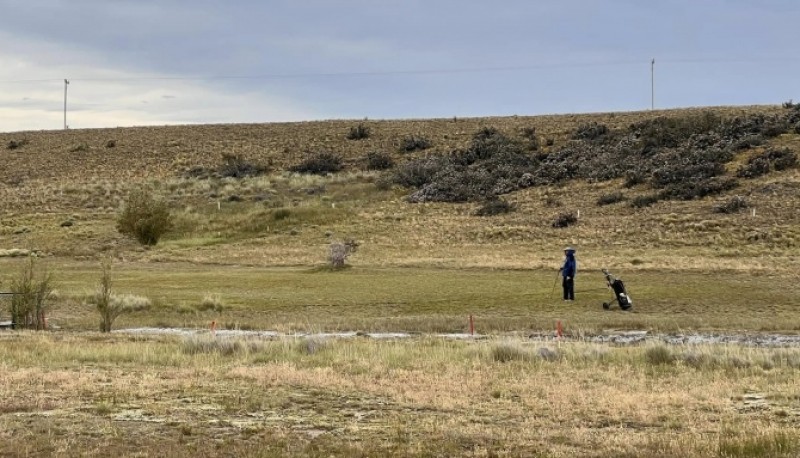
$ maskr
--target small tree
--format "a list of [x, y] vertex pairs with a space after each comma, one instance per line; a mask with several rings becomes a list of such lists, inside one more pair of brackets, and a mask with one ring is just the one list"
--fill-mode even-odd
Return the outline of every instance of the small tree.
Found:
[[167, 232], [172, 226], [172, 218], [169, 210], [165, 202], [155, 199], [147, 190], [142, 189], [131, 192], [123, 210], [117, 222], [117, 228], [120, 233], [133, 236], [143, 245], [156, 245], [163, 234]]
[[87, 302], [96, 308], [101, 317], [100, 328], [101, 332], [110, 332], [114, 321], [122, 314], [147, 308], [151, 303], [148, 299], [130, 295], [122, 296], [115, 295], [112, 290], [111, 261], [107, 259], [102, 262], [101, 267], [102, 270], [100, 282], [96, 291], [87, 298]]
[[45, 271], [41, 275], [37, 275], [37, 271], [35, 263], [35, 259], [32, 255], [17, 279], [12, 282], [11, 290], [13, 294], [10, 309], [12, 320], [12, 327], [19, 327], [40, 330], [46, 329], [46, 313], [50, 308], [49, 303], [54, 289], [52, 275]]

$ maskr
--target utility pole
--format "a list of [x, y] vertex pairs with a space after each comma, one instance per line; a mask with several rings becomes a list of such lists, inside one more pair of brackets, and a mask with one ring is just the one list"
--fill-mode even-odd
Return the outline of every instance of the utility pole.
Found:
[[67, 88], [70, 82], [66, 79], [64, 79], [64, 130], [68, 129], [67, 120]]
[[654, 57], [651, 61], [651, 110], [654, 110], [654, 69], [655, 61]]

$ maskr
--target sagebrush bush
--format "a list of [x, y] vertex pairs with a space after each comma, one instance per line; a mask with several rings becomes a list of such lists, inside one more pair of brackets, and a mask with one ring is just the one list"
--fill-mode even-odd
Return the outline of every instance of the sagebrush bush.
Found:
[[646, 349], [644, 355], [646, 362], [651, 365], [666, 365], [674, 363], [676, 361], [676, 357], [670, 349], [663, 345], [656, 345]]
[[516, 209], [515, 205], [500, 198], [493, 198], [491, 199], [487, 199], [475, 212], [475, 216], [493, 216], [512, 212]]
[[7, 149], [10, 150], [14, 150], [20, 148], [24, 146], [28, 143], [28, 139], [24, 139], [20, 140], [10, 140], [7, 144]]
[[340, 269], [345, 267], [347, 259], [356, 251], [359, 245], [354, 239], [347, 239], [345, 240], [332, 242], [329, 246], [329, 253], [328, 260], [332, 269]]
[[636, 208], [641, 208], [648, 207], [656, 203], [660, 200], [659, 196], [655, 194], [650, 194], [648, 195], [638, 196], [634, 198], [631, 202], [631, 207]]
[[318, 152], [307, 156], [302, 162], [289, 168], [289, 171], [297, 173], [308, 174], [325, 175], [329, 173], [335, 173], [343, 170], [343, 162], [342, 157], [334, 153], [328, 152]]
[[105, 260], [101, 265], [101, 278], [97, 290], [92, 294], [86, 297], [86, 303], [96, 309], [101, 316], [100, 328], [101, 332], [110, 332], [114, 322], [120, 315], [149, 308], [152, 304], [148, 298], [128, 294], [124, 295], [117, 295], [112, 292], [111, 261]]
[[370, 128], [360, 123], [356, 127], [351, 127], [347, 135], [347, 139], [352, 140], [357, 140], [366, 139], [370, 137]]
[[242, 178], [258, 176], [264, 174], [268, 169], [264, 166], [252, 163], [248, 161], [240, 155], [226, 153], [222, 155], [222, 163], [219, 168], [218, 172], [220, 177], [227, 178]]
[[746, 198], [741, 196], [737, 195], [720, 204], [714, 206], [713, 211], [716, 213], [720, 213], [727, 214], [739, 212], [739, 211], [748, 207], [749, 206]]
[[597, 205], [600, 206], [608, 205], [620, 202], [626, 199], [624, 195], [620, 192], [613, 192], [608, 194], [603, 194], [599, 197], [597, 201]]
[[117, 229], [120, 233], [132, 236], [141, 244], [150, 246], [156, 245], [161, 237], [172, 228], [172, 216], [166, 203], [157, 199], [146, 189], [140, 189], [130, 192], [122, 212], [117, 221]]
[[366, 165], [366, 170], [377, 170], [375, 171], [386, 170], [392, 168], [395, 164], [393, 159], [388, 153], [382, 152], [368, 152], [365, 159]]
[[751, 157], [746, 164], [741, 166], [737, 171], [737, 176], [744, 178], [755, 178], [766, 174], [773, 170], [777, 171], [781, 171], [796, 167], [797, 163], [797, 156], [795, 152], [787, 148], [780, 149], [768, 149], [758, 155]]
[[224, 310], [225, 306], [219, 294], [207, 294], [202, 299], [195, 307], [199, 311], [208, 311], [221, 312]]
[[595, 122], [591, 122], [589, 123], [581, 124], [572, 135], [572, 139], [577, 140], [595, 140], [601, 138], [610, 132], [606, 125]]
[[572, 212], [563, 212], [556, 216], [554, 220], [551, 225], [554, 228], [564, 228], [576, 224], [578, 220], [576, 213]]
[[420, 150], [424, 150], [429, 148], [433, 145], [428, 139], [420, 135], [410, 135], [403, 138], [400, 143], [400, 149], [405, 152], [411, 152]]

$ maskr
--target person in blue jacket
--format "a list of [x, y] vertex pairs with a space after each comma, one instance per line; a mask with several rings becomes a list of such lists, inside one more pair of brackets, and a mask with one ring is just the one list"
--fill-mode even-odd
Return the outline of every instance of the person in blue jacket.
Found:
[[575, 258], [575, 249], [571, 247], [564, 248], [565, 258], [564, 265], [560, 268], [560, 272], [563, 278], [562, 284], [563, 290], [563, 299], [566, 301], [574, 301], [574, 281], [577, 270], [577, 262]]

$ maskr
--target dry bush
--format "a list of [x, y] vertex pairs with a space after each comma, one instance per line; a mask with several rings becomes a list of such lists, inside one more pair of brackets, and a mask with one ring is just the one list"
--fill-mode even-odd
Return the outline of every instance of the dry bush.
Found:
[[739, 211], [748, 207], [748, 203], [746, 198], [738, 195], [732, 197], [726, 201], [718, 205], [714, 206], [713, 211], [716, 213], [720, 213], [729, 214], [739, 212]]
[[292, 172], [305, 174], [324, 175], [338, 172], [343, 169], [343, 161], [341, 156], [330, 152], [318, 152], [307, 156], [302, 162], [288, 169]]
[[622, 193], [617, 191], [618, 192], [614, 192], [607, 194], [603, 194], [598, 198], [597, 203], [598, 206], [603, 206], [612, 204], [624, 201], [626, 198]]
[[756, 156], [751, 157], [746, 164], [740, 167], [737, 171], [737, 176], [744, 178], [755, 178], [767, 174], [773, 170], [777, 171], [781, 171], [796, 167], [797, 163], [797, 156], [795, 152], [787, 148], [780, 149], [768, 149]]
[[258, 176], [263, 174], [267, 171], [267, 167], [251, 163], [241, 156], [233, 154], [226, 153], [222, 155], [222, 163], [219, 168], [218, 173], [219, 176], [225, 178], [242, 178]]
[[336, 241], [331, 243], [329, 247], [329, 253], [328, 260], [332, 269], [340, 269], [345, 267], [347, 259], [356, 251], [359, 245], [354, 239], [348, 239], [344, 241]]
[[493, 216], [512, 212], [516, 209], [515, 205], [501, 198], [495, 197], [496, 198], [487, 199], [474, 213], [475, 216]]
[[370, 128], [360, 123], [360, 124], [354, 127], [351, 127], [347, 135], [347, 139], [352, 140], [359, 140], [366, 139], [370, 137]]
[[577, 224], [578, 220], [576, 213], [572, 212], [563, 212], [556, 216], [554, 220], [551, 225], [554, 228], [565, 228], [572, 225]]
[[37, 268], [35, 258], [31, 256], [16, 279], [12, 281], [11, 287], [12, 297], [10, 303], [10, 310], [12, 327], [42, 330], [46, 328], [46, 314], [51, 308], [51, 301], [54, 289], [54, 282], [51, 274], [45, 271], [40, 273]]
[[391, 169], [395, 165], [394, 161], [391, 156], [387, 153], [381, 152], [374, 152], [368, 152], [365, 158], [366, 166], [366, 170], [377, 170], [375, 171]]
[[99, 313], [101, 318], [100, 327], [101, 332], [110, 332], [114, 322], [120, 315], [149, 308], [151, 304], [150, 300], [141, 296], [129, 295], [115, 295], [112, 290], [111, 264], [110, 260], [104, 260], [101, 265], [102, 272], [100, 282], [95, 293], [89, 295], [86, 299], [87, 304], [94, 307]]
[[572, 135], [571, 139], [578, 140], [596, 140], [601, 138], [608, 134], [609, 130], [607, 126], [593, 121], [589, 123], [581, 124]]
[[151, 193], [145, 189], [141, 189], [130, 192], [124, 208], [117, 221], [117, 230], [123, 234], [133, 236], [140, 243], [144, 245], [156, 245], [161, 237], [172, 227], [172, 217], [166, 203], [153, 197]]
[[403, 138], [400, 143], [400, 147], [401, 151], [408, 152], [412, 152], [420, 150], [425, 150], [431, 147], [432, 143], [428, 139], [423, 136], [419, 135], [410, 135]]

